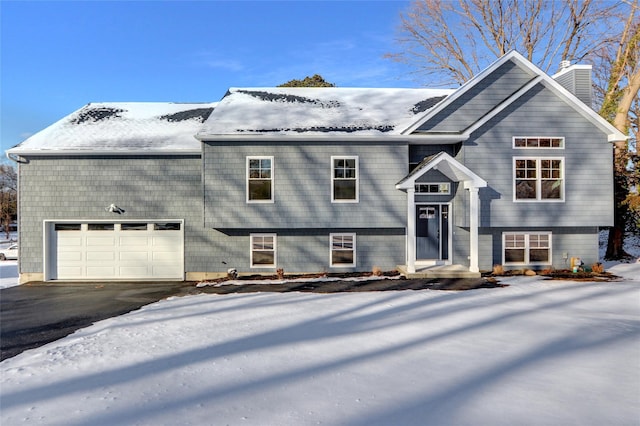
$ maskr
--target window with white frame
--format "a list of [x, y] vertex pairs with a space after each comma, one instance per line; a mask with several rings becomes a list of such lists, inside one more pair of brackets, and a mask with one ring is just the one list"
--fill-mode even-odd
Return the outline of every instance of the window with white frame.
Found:
[[546, 265], [552, 263], [551, 251], [552, 235], [550, 232], [535, 233], [510, 233], [503, 233], [503, 264], [508, 265]]
[[359, 197], [358, 188], [358, 156], [343, 157], [331, 156], [332, 170], [332, 202], [358, 202]]
[[528, 148], [551, 149], [563, 149], [564, 145], [565, 137], [525, 137], [517, 136], [513, 138], [513, 148]]
[[420, 194], [446, 195], [450, 194], [450, 183], [447, 182], [443, 183], [415, 183], [415, 193]]
[[534, 158], [516, 157], [514, 160], [514, 201], [564, 201], [564, 158]]
[[356, 233], [332, 233], [330, 236], [330, 263], [331, 267], [352, 267], [356, 265]]
[[275, 267], [276, 263], [276, 234], [250, 234], [251, 253], [250, 257], [251, 267]]
[[247, 202], [273, 202], [273, 157], [247, 157]]

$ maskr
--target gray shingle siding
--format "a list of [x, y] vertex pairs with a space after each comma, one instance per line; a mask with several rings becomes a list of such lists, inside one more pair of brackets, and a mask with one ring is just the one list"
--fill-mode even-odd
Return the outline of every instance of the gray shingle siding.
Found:
[[468, 127], [514, 93], [532, 79], [533, 77], [509, 60], [489, 76], [481, 81], [450, 104], [417, 130], [421, 131], [450, 132], [458, 132]]
[[[20, 181], [20, 219], [21, 273], [43, 273], [43, 220], [78, 220], [185, 219], [185, 267], [187, 271], [199, 270], [210, 263], [211, 258], [215, 255], [216, 240], [214, 231], [203, 229], [201, 171], [200, 156], [184, 157], [163, 156], [145, 157], [30, 157], [28, 163], [19, 165]], [[112, 202], [126, 211], [121, 217], [108, 212], [104, 209]]]
[[[456, 158], [488, 182], [488, 188], [481, 189], [481, 226], [504, 227], [515, 227], [525, 223], [529, 226], [610, 226], [613, 222], [613, 195], [612, 146], [606, 140], [606, 136], [571, 108], [546, 89], [539, 85], [477, 131], [465, 144]], [[513, 157], [564, 157], [565, 183], [565, 202], [513, 202], [514, 179], [513, 174]], [[512, 149], [512, 136], [565, 136], [565, 149]], [[467, 218], [464, 223], [456, 222], [461, 225], [467, 225]]]
[[[204, 143], [205, 209], [205, 225], [212, 228], [333, 228], [404, 227], [406, 220], [406, 202], [405, 194], [395, 189], [395, 184], [406, 175], [408, 153], [406, 145], [363, 144], [342, 144], [338, 141], [332, 144], [278, 143], [262, 144]], [[331, 156], [358, 156], [359, 172], [359, 203], [331, 203]], [[246, 203], [246, 156], [273, 156], [274, 194], [274, 203]]]

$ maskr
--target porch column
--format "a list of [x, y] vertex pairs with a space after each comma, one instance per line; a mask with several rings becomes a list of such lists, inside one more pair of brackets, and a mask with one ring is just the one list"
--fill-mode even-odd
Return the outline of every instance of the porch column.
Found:
[[407, 272], [411, 273], [415, 273], [416, 248], [415, 229], [416, 223], [415, 192], [415, 188], [407, 188], [407, 230], [406, 234], [407, 242]]
[[470, 272], [479, 272], [479, 256], [478, 249], [479, 244], [478, 240], [479, 214], [479, 187], [469, 187], [470, 201], [470, 219], [469, 223], [470, 231], [470, 253], [469, 257], [470, 261], [470, 266], [469, 268]]

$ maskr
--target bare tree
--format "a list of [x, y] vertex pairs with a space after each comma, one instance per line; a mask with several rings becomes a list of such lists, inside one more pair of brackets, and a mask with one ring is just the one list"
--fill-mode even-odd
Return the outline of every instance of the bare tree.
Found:
[[634, 222], [640, 212], [640, 198], [637, 189], [640, 182], [639, 169], [640, 163], [637, 146], [640, 79], [640, 23], [638, 5], [638, 0], [629, 3], [631, 8], [616, 44], [603, 47], [596, 57], [601, 68], [607, 71], [602, 80], [607, 82], [602, 91], [602, 105], [599, 113], [623, 133], [629, 135], [629, 141], [615, 143], [614, 152], [614, 164], [615, 170], [614, 187], [615, 209], [614, 227], [610, 230], [605, 258], [610, 259], [619, 259], [627, 256], [623, 248], [625, 231], [628, 225]]
[[634, 213], [640, 216], [640, 197], [632, 190], [640, 184], [640, 167], [637, 154], [637, 142], [640, 78], [640, 48], [638, 0], [603, 1], [593, 0], [414, 0], [407, 12], [401, 15], [401, 37], [398, 41], [403, 51], [386, 56], [412, 66], [417, 74], [423, 74], [431, 78], [430, 85], [463, 84], [497, 58], [511, 50], [517, 50], [546, 72], [561, 61], [588, 62], [594, 64], [596, 102], [600, 107], [600, 114], [611, 122], [617, 129], [630, 136], [629, 141], [617, 144], [614, 151], [615, 173], [614, 185], [615, 207], [615, 223], [610, 233], [606, 256], [610, 259], [618, 259], [626, 256], [623, 249], [625, 230]]
[[497, 58], [512, 50], [517, 50], [547, 73], [562, 60], [581, 61], [610, 41], [608, 24], [616, 19], [615, 11], [625, 5], [619, 3], [585, 0], [548, 1], [544, 0], [415, 0], [406, 13], [401, 14], [401, 22], [399, 43], [402, 48], [400, 52], [387, 54], [389, 58], [406, 63], [413, 67], [417, 74], [426, 74], [431, 78], [430, 85], [440, 85], [463, 84]]
[[16, 170], [12, 165], [6, 164], [0, 164], [0, 223], [4, 230], [7, 239], [10, 239], [10, 226], [12, 222], [16, 217], [17, 211], [17, 175]]

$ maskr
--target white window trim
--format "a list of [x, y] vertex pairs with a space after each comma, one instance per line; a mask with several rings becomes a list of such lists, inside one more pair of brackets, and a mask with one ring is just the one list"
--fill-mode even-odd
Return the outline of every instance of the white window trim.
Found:
[[[444, 195], [450, 195], [451, 193], [451, 183], [449, 182], [416, 182], [415, 185], [415, 194], [431, 196]], [[421, 185], [438, 185], [439, 188], [441, 184], [442, 185], [447, 185], [447, 191], [445, 192], [419, 192], [418, 190], [418, 186]]]
[[[513, 157], [512, 170], [512, 192], [513, 202], [520, 203], [564, 203], [566, 198], [565, 186], [566, 182], [565, 165], [565, 157], [553, 157], [519, 156], [517, 157]], [[544, 199], [540, 198], [542, 193], [541, 188], [541, 184], [542, 180], [541, 176], [540, 165], [542, 160], [557, 160], [561, 161], [561, 171], [560, 169], [562, 183], [561, 190], [562, 197], [559, 199]], [[517, 187], [516, 189], [516, 162], [519, 160], [536, 160], [536, 189], [537, 199], [518, 199], [516, 196]]]
[[[275, 178], [274, 171], [275, 166], [274, 161], [274, 156], [246, 156], [246, 172], [245, 179], [246, 203], [274, 203], [275, 198], [274, 189], [274, 182]], [[250, 164], [250, 160], [262, 160], [265, 159], [269, 159], [271, 162], [271, 175], [270, 179], [271, 187], [271, 200], [250, 200], [249, 197], [250, 192], [249, 189]]]
[[[351, 156], [345, 155], [343, 156], [331, 156], [330, 170], [331, 174], [331, 203], [359, 203], [359, 184], [360, 180], [359, 161], [359, 156]], [[354, 159], [355, 161], [356, 178], [355, 179], [355, 199], [335, 199], [334, 186], [335, 177], [334, 168], [334, 161], [338, 159]]]
[[[275, 268], [277, 264], [277, 234], [273, 233], [255, 233], [250, 235], [250, 268]], [[253, 246], [255, 237], [273, 237], [273, 244], [274, 264], [260, 264], [254, 265], [253, 255], [254, 251]], [[272, 251], [270, 250], [263, 250], [266, 251]]]
[[[502, 264], [506, 266], [522, 266], [531, 265], [535, 266], [542, 265], [551, 265], [553, 262], [553, 236], [551, 231], [534, 231], [530, 232], [502, 232]], [[507, 263], [505, 257], [505, 244], [506, 236], [510, 236], [513, 235], [523, 235], [525, 238], [525, 262], [511, 262]], [[529, 262], [530, 240], [530, 235], [548, 235], [549, 239], [549, 245], [548, 249], [549, 253], [548, 262]]]
[[[329, 253], [330, 267], [334, 268], [355, 267], [356, 265], [357, 254], [356, 245], [356, 233], [330, 233], [329, 244]], [[351, 236], [353, 243], [353, 262], [350, 264], [343, 264], [345, 263], [335, 264], [333, 262], [333, 238], [337, 236]]]
[[[512, 149], [537, 150], [561, 150], [565, 149], [565, 137], [557, 136], [512, 136]], [[541, 139], [539, 138], [550, 139], [561, 139], [562, 143], [560, 147], [524, 147], [516, 146], [516, 139]]]

